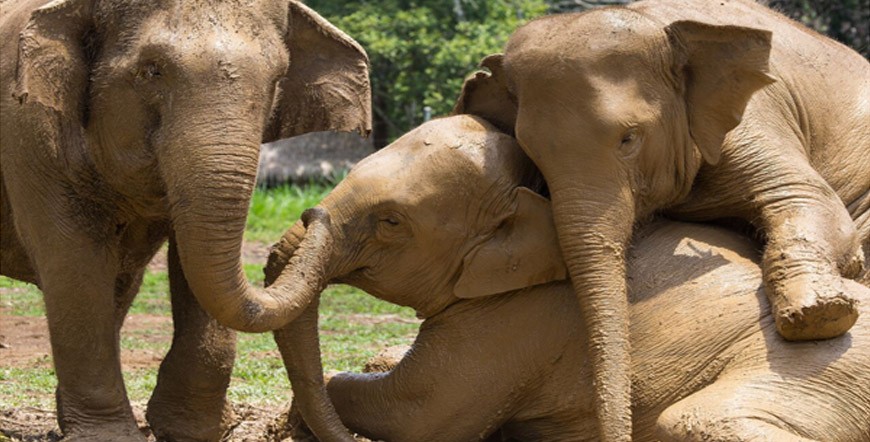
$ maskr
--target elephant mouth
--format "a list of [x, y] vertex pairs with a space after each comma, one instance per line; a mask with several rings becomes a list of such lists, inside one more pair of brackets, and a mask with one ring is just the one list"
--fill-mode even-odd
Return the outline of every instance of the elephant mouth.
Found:
[[371, 276], [372, 268], [369, 266], [362, 266], [348, 272], [335, 276], [331, 276], [329, 279], [329, 283], [338, 284], [346, 284], [356, 286], [363, 281], [372, 279]]

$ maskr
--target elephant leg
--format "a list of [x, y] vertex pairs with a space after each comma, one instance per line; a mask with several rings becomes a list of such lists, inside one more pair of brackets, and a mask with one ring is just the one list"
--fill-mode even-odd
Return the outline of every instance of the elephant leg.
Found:
[[[857, 294], [867, 289], [851, 279], [859, 276], [863, 269], [863, 251], [849, 214], [836, 195], [819, 177], [812, 189], [820, 191], [818, 196], [799, 187], [781, 190], [788, 197], [780, 196], [771, 197], [778, 200], [786, 199], [788, 203], [771, 204], [764, 209], [762, 217], [768, 239], [763, 256], [763, 269], [766, 292], [773, 308], [777, 330], [785, 339], [794, 341], [832, 338], [846, 333], [858, 319]], [[814, 201], [810, 207], [804, 207], [805, 201]]]
[[[743, 153], [718, 166], [711, 176], [704, 177], [693, 192], [696, 208], [679, 207], [678, 212], [689, 213], [689, 219], [710, 217], [691, 216], [692, 212], [710, 215], [711, 204], [716, 217], [744, 216], [762, 230], [767, 239], [762, 265], [766, 293], [774, 311], [777, 330], [785, 339], [795, 341], [832, 338], [846, 333], [858, 319], [857, 297], [868, 289], [850, 279], [858, 277], [862, 270], [864, 258], [859, 234], [849, 212], [833, 189], [805, 158], [801, 143], [792, 136], [777, 133], [754, 136], [733, 148]], [[733, 186], [733, 182], [742, 182], [743, 186]]]
[[157, 385], [148, 405], [147, 419], [155, 436], [160, 440], [183, 441], [217, 441], [221, 438], [233, 418], [233, 414], [226, 396], [235, 357], [236, 336], [234, 331], [220, 325], [202, 309], [192, 294], [182, 270], [174, 235], [170, 239], [168, 260], [174, 334], [171, 348], [159, 369]]
[[[478, 440], [498, 430], [518, 409], [518, 403], [525, 394], [524, 386], [533, 385], [538, 373], [534, 370], [510, 370], [519, 364], [525, 367], [535, 366], [530, 360], [516, 361], [516, 353], [529, 358], [539, 357], [541, 353], [533, 351], [503, 352], [502, 336], [508, 336], [514, 321], [508, 320], [500, 322], [484, 318], [475, 323], [469, 318], [452, 317], [450, 322], [424, 323], [412, 348], [391, 371], [376, 373], [338, 373], [327, 382], [327, 391], [342, 421], [348, 428], [374, 440], [427, 441], [448, 440]], [[540, 436], [540, 440], [576, 440], [550, 433]], [[522, 348], [533, 340], [512, 343]]]
[[[294, 401], [301, 415], [317, 438], [324, 441], [353, 441], [354, 439], [343, 425], [332, 404], [325, 390], [318, 332], [318, 320], [319, 296], [316, 296], [299, 317], [281, 329], [274, 331], [274, 338], [284, 362], [293, 391]], [[267, 274], [267, 283], [271, 283], [271, 279]]]
[[121, 373], [118, 324], [116, 305], [116, 266], [106, 260], [111, 254], [104, 250], [95, 250], [92, 243], [77, 248], [68, 241], [64, 245], [65, 253], [46, 256], [37, 255], [36, 261], [40, 274], [40, 285], [44, 293], [53, 356], [58, 382], [56, 394], [59, 425], [65, 435], [65, 440], [76, 441], [144, 441], [144, 437], [139, 431], [131, 410]]

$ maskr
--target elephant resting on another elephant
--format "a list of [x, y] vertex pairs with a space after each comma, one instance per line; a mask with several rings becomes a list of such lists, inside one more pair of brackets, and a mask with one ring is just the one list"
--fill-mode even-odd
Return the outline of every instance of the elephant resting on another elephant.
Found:
[[[332, 216], [331, 231], [346, 238], [334, 252], [328, 277], [358, 286], [383, 299], [414, 308], [426, 319], [412, 348], [392, 370], [386, 373], [335, 375], [326, 386], [342, 421], [351, 429], [373, 439], [403, 441], [483, 439], [500, 430], [501, 437], [522, 440], [592, 440], [598, 438], [587, 337], [559, 252], [548, 201], [522, 186], [539, 187], [541, 182], [514, 140], [473, 116], [456, 116], [427, 123], [359, 164], [322, 203]], [[870, 436], [870, 326], [860, 321], [847, 335], [823, 342], [787, 343], [778, 337], [762, 282], [756, 243], [718, 227], [659, 221], [638, 232], [629, 261], [634, 436], [636, 440], [794, 440], [867, 441]], [[298, 243], [301, 226], [297, 225], [274, 248], [266, 273], [272, 279]], [[860, 298], [862, 313], [870, 314], [870, 298]]]
[[857, 292], [870, 297], [870, 291], [852, 280], [864, 270], [864, 249], [870, 244], [870, 63], [854, 51], [814, 32], [751, 0], [648, 0], [617, 7], [543, 17], [520, 27], [510, 38], [502, 55], [487, 56], [482, 65], [490, 72], [478, 72], [465, 83], [456, 113], [479, 115], [514, 135], [547, 180], [561, 247], [590, 337], [602, 440], [626, 441], [631, 433], [629, 360], [627, 288], [624, 257], [636, 225], [661, 210], [686, 222], [730, 218], [752, 224], [765, 239], [762, 265], [764, 282], [779, 333], [788, 340], [826, 339], [844, 334], [858, 319]]

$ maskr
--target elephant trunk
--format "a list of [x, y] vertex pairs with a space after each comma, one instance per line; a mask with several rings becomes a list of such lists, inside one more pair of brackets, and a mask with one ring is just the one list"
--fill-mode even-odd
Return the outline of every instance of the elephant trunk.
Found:
[[[294, 399], [305, 422], [318, 439], [322, 441], [346, 441], [350, 442], [355, 440], [343, 425], [329, 398], [324, 383], [318, 331], [318, 313], [319, 297], [316, 297], [301, 316], [283, 328], [274, 332], [274, 337], [283, 359], [294, 394]], [[264, 271], [266, 287], [277, 280], [282, 271], [302, 245], [305, 235], [305, 228], [302, 221], [293, 225], [272, 248]]]
[[[596, 409], [602, 441], [631, 441], [630, 357], [628, 306], [624, 250], [629, 241], [634, 220], [634, 209], [630, 196], [622, 195], [605, 196], [606, 191], [597, 191], [571, 182], [566, 186], [551, 185], [555, 223], [558, 229], [559, 241], [580, 306], [589, 341], [589, 352], [593, 369]], [[589, 202], [590, 194], [601, 200]]]
[[306, 234], [306, 229], [304, 221], [300, 220], [291, 226], [278, 241], [278, 242], [271, 246], [269, 255], [264, 269], [265, 283], [266, 287], [270, 287], [275, 282], [296, 252], [299, 248]]
[[[307, 229], [297, 251], [269, 289], [258, 289], [250, 286], [243, 271], [241, 259], [241, 248], [250, 200], [254, 188], [259, 152], [260, 126], [243, 118], [220, 118], [229, 116], [215, 112], [215, 118], [196, 127], [187, 126], [170, 128], [157, 135], [161, 153], [160, 169], [166, 183], [172, 221], [183, 270], [193, 292], [201, 306], [221, 324], [245, 332], [260, 332], [279, 329], [298, 316], [319, 293], [325, 285], [324, 270], [331, 252], [332, 241], [329, 232], [329, 216], [322, 208], [306, 212], [303, 216]], [[167, 120], [186, 121], [187, 117]]]

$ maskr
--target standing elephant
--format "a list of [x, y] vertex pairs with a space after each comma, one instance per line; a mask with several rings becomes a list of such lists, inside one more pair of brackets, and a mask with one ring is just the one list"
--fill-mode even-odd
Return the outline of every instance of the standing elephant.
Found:
[[[171, 349], [162, 365], [147, 417], [157, 438], [171, 440], [218, 440], [228, 411], [225, 396], [234, 357], [235, 335], [223, 326], [245, 331], [264, 331], [281, 327], [301, 313], [323, 284], [317, 276], [331, 245], [324, 233], [326, 214], [309, 212], [309, 229], [296, 257], [269, 290], [253, 289], [245, 279], [240, 260], [243, 231], [255, 179], [260, 143], [315, 130], [370, 131], [370, 97], [367, 56], [357, 43], [298, 1], [163, 1], [28, 0], [4, 3], [0, 20], [0, 88], [2, 180], [0, 236], [3, 275], [38, 284], [44, 294], [57, 381], [58, 422], [68, 440], [142, 440], [127, 399], [119, 362], [119, 329], [142, 280], [145, 264], [169, 238], [169, 273], [175, 332]], [[323, 392], [310, 381], [312, 395]]]
[[686, 221], [735, 217], [752, 223], [767, 238], [762, 264], [765, 288], [779, 333], [788, 340], [832, 338], [844, 334], [859, 317], [855, 299], [869, 290], [851, 280], [863, 269], [863, 246], [870, 236], [870, 64], [857, 53], [749, 0], [652, 0], [621, 7], [544, 18], [530, 23], [513, 33], [503, 55], [486, 57], [482, 65], [490, 70], [473, 75], [466, 83], [455, 111], [479, 115], [514, 134], [546, 178], [552, 197], [559, 241], [590, 338], [602, 438], [606, 441], [628, 440], [630, 433], [629, 334], [624, 255], [636, 223], [663, 209]]
[[[425, 319], [410, 352], [388, 373], [342, 374], [332, 377], [326, 387], [343, 422], [353, 430], [374, 440], [401, 441], [527, 440], [564, 441], [597, 440], [588, 337], [561, 256], [548, 200], [531, 192], [542, 184], [516, 142], [475, 116], [456, 116], [429, 122], [358, 164], [321, 204], [331, 215], [332, 234], [344, 240], [334, 249], [328, 278], [357, 286], [383, 299], [413, 308]], [[763, 294], [755, 243], [718, 227], [659, 221], [639, 232], [629, 257], [632, 370], [634, 386], [634, 439], [645, 441], [803, 440], [864, 441], [870, 436], [870, 323], [857, 324], [847, 336], [819, 343], [787, 343], [777, 338], [769, 305]], [[269, 278], [275, 277], [301, 240], [304, 228], [298, 223], [274, 248], [266, 271]], [[870, 313], [870, 297], [861, 296], [863, 313]]]

